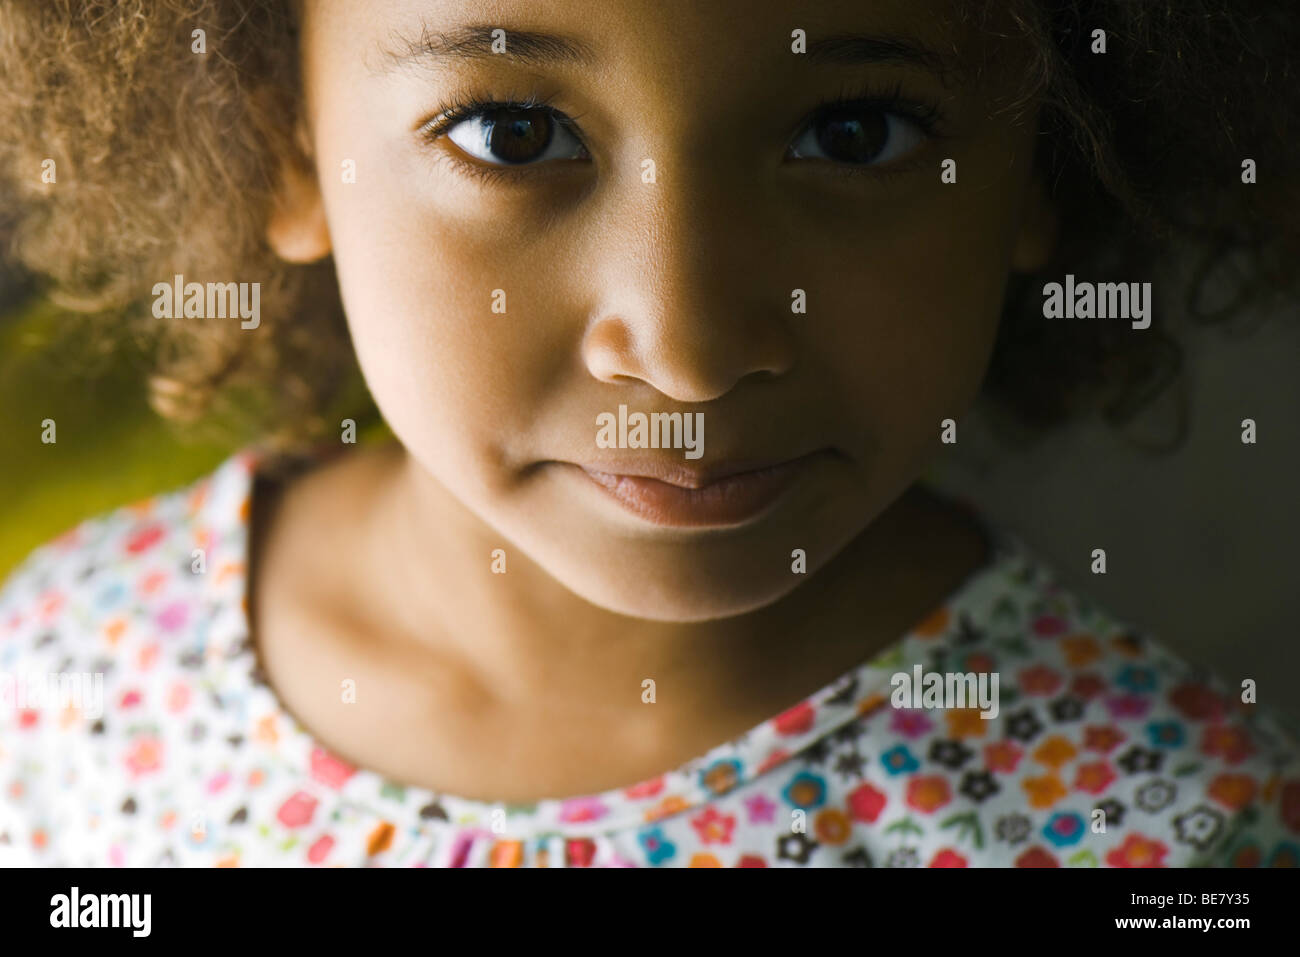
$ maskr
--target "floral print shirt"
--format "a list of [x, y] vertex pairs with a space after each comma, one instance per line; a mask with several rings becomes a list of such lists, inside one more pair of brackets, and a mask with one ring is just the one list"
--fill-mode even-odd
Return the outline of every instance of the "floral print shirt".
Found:
[[[0, 590], [0, 749], [0, 864], [107, 866], [370, 866], [1075, 867], [1294, 866], [1300, 862], [1300, 765], [1297, 741], [1254, 705], [1064, 588], [1017, 537], [982, 521], [994, 547], [992, 558], [886, 651], [738, 738], [657, 777], [599, 794], [501, 806], [403, 785], [347, 763], [312, 739], [261, 679], [248, 629], [245, 577], [250, 496], [257, 455], [246, 448], [190, 486], [88, 520], [32, 554]], [[984, 719], [976, 708], [895, 708], [891, 678], [920, 665], [926, 671], [999, 674], [999, 713]], [[17, 684], [25, 675], [102, 675], [102, 693], [20, 702]]]

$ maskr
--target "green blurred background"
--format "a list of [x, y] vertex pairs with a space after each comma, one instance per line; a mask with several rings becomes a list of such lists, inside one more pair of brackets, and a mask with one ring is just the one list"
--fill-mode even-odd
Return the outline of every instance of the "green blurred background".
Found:
[[[35, 548], [89, 517], [188, 483], [207, 473], [246, 442], [238, 436], [220, 438], [218, 430], [188, 431], [164, 421], [150, 409], [146, 401], [147, 357], [130, 343], [116, 343], [108, 353], [90, 343], [64, 311], [42, 296], [26, 281], [7, 273], [0, 278], [0, 582]], [[382, 422], [358, 420], [358, 442], [378, 441], [389, 435]], [[49, 445], [41, 441], [43, 419], [55, 420], [57, 441]], [[347, 401], [356, 402], [355, 388]]]

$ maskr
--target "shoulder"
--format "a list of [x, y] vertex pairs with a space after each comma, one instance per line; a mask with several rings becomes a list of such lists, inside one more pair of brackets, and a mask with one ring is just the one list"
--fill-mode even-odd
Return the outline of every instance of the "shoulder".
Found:
[[0, 860], [51, 851], [57, 830], [70, 826], [69, 815], [91, 812], [82, 804], [111, 797], [118, 778], [127, 778], [146, 761], [158, 717], [187, 693], [178, 673], [187, 657], [202, 659], [209, 621], [242, 600], [244, 524], [255, 456], [241, 451], [192, 483], [85, 520], [31, 553], [0, 587]]

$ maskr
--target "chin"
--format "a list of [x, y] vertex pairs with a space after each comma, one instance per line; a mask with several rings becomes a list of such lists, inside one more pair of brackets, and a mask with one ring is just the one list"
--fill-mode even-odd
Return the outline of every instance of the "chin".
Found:
[[557, 580], [571, 591], [592, 604], [614, 613], [635, 618], [674, 623], [690, 623], [735, 617], [759, 610], [777, 602], [792, 592], [808, 578], [808, 574], [781, 573], [761, 577], [750, 574], [702, 575], [687, 567], [653, 569], [644, 567], [628, 576], [609, 574], [592, 577], [589, 567], [571, 577], [556, 574]]

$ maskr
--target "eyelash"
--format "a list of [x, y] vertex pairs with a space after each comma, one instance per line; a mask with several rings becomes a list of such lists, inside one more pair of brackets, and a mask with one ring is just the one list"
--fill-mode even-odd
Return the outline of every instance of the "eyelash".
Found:
[[[808, 114], [808, 124], [829, 108], [859, 107], [894, 114], [916, 125], [929, 141], [946, 139], [945, 117], [937, 103], [904, 96], [901, 82], [885, 87], [875, 85], [851, 87], [846, 85], [835, 95], [826, 97], [817, 103]], [[556, 96], [531, 93], [521, 98], [513, 95], [498, 99], [464, 92], [443, 106], [432, 118], [421, 122], [417, 128], [420, 138], [431, 146], [459, 122], [493, 110], [508, 109], [518, 110], [539, 109], [548, 112], [552, 120], [562, 126], [581, 143], [576, 123], [583, 113], [573, 117], [561, 113], [550, 105]], [[442, 152], [442, 159], [456, 167], [459, 171], [485, 182], [519, 181], [538, 174], [544, 165], [494, 166], [464, 159], [447, 150]], [[881, 178], [907, 171], [914, 164], [906, 159], [882, 166], [857, 166], [839, 163], [827, 163], [835, 173], [851, 176], [867, 174]], [[806, 128], [806, 123], [798, 128], [796, 135]]]

